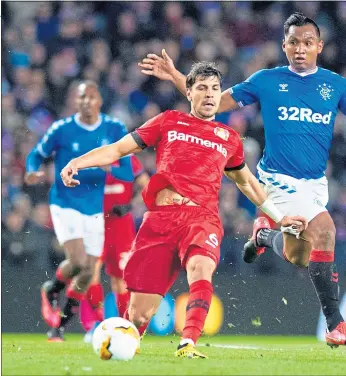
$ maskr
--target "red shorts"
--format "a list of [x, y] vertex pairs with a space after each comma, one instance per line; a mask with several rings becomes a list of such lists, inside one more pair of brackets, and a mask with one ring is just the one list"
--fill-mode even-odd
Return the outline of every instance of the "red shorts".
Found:
[[123, 278], [123, 271], [128, 258], [129, 252], [131, 250], [132, 244], [136, 234], [134, 222], [132, 214], [128, 213], [123, 217], [116, 217], [114, 216], [105, 218], [105, 236], [103, 253], [101, 257], [105, 264], [106, 272], [108, 275], [119, 278]]
[[181, 268], [185, 268], [186, 263], [192, 254], [189, 250], [192, 245], [200, 247], [192, 253], [211, 257], [217, 265], [220, 257], [220, 246], [223, 234], [223, 228], [219, 217], [211, 213], [207, 209], [197, 206], [164, 206], [145, 213], [142, 224], [138, 232], [132, 248], [130, 257], [124, 271], [124, 278], [130, 291], [165, 295], [174, 283]]

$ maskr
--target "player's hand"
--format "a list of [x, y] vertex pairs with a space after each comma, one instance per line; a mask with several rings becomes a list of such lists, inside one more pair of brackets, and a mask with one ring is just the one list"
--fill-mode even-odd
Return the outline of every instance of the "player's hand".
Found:
[[168, 80], [173, 81], [174, 77], [174, 73], [177, 71], [172, 60], [166, 52], [164, 48], [162, 51], [162, 57], [155, 54], [147, 54], [147, 57], [142, 60], [143, 61], [137, 64], [142, 68], [141, 72], [146, 75], [154, 76], [162, 80]]
[[78, 170], [74, 165], [72, 161], [71, 161], [63, 168], [60, 174], [61, 177], [63, 182], [66, 187], [74, 187], [78, 185], [80, 185], [80, 181], [73, 178], [74, 175], [78, 175]]
[[45, 175], [45, 172], [43, 171], [36, 171], [38, 172], [34, 172], [26, 173], [24, 177], [24, 182], [28, 185], [34, 185], [38, 183], [42, 180]]
[[297, 233], [299, 233], [303, 231], [307, 228], [308, 224], [308, 223], [307, 219], [301, 216], [284, 216], [280, 223], [281, 226], [284, 227], [292, 227], [293, 230]]

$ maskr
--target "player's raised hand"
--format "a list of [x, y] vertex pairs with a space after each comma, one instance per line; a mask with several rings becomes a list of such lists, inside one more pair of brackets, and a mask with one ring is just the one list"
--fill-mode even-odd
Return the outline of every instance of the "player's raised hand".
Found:
[[172, 60], [166, 52], [164, 48], [162, 51], [162, 57], [155, 54], [147, 54], [147, 57], [142, 60], [143, 61], [137, 64], [142, 68], [141, 72], [145, 74], [150, 76], [154, 76], [162, 80], [168, 80], [173, 81], [174, 77], [174, 73], [177, 71]]
[[74, 175], [78, 175], [78, 169], [74, 167], [72, 163], [70, 162], [63, 168], [60, 174], [61, 177], [63, 182], [66, 187], [74, 187], [80, 184], [80, 181], [73, 178]]
[[307, 219], [301, 216], [284, 216], [280, 223], [282, 227], [290, 227], [295, 231], [293, 232], [299, 233], [303, 231], [307, 228], [308, 224], [308, 223]]
[[27, 185], [34, 185], [38, 183], [42, 180], [45, 175], [45, 172], [43, 171], [38, 171], [36, 172], [30, 172], [25, 174], [24, 181]]

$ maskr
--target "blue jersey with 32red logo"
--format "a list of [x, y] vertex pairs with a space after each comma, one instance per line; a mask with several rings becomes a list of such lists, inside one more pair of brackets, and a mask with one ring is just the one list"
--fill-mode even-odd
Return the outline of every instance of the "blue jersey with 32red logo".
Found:
[[263, 156], [259, 163], [259, 167], [268, 172], [285, 174], [296, 178], [315, 179], [322, 177], [326, 169], [333, 133], [335, 120], [338, 110], [346, 114], [346, 79], [331, 71], [318, 67], [314, 73], [303, 75], [293, 72], [287, 66], [263, 70], [254, 74], [247, 80], [231, 88], [230, 92], [232, 96], [238, 103], [240, 107], [257, 102], [260, 103], [264, 125], [265, 139], [265, 148]]

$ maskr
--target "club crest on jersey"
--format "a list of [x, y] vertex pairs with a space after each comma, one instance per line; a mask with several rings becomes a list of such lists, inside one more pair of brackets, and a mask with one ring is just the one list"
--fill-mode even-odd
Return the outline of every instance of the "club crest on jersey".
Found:
[[73, 151], [79, 151], [79, 143], [75, 142], [72, 144], [72, 147]]
[[214, 128], [214, 134], [224, 140], [227, 141], [229, 137], [229, 131], [225, 129], [219, 127], [215, 127], [217, 128]]
[[325, 101], [331, 99], [332, 95], [332, 92], [335, 90], [330, 86], [332, 85], [327, 85], [325, 82], [323, 85], [319, 85], [317, 89], [315, 90], [319, 91], [320, 94]]

